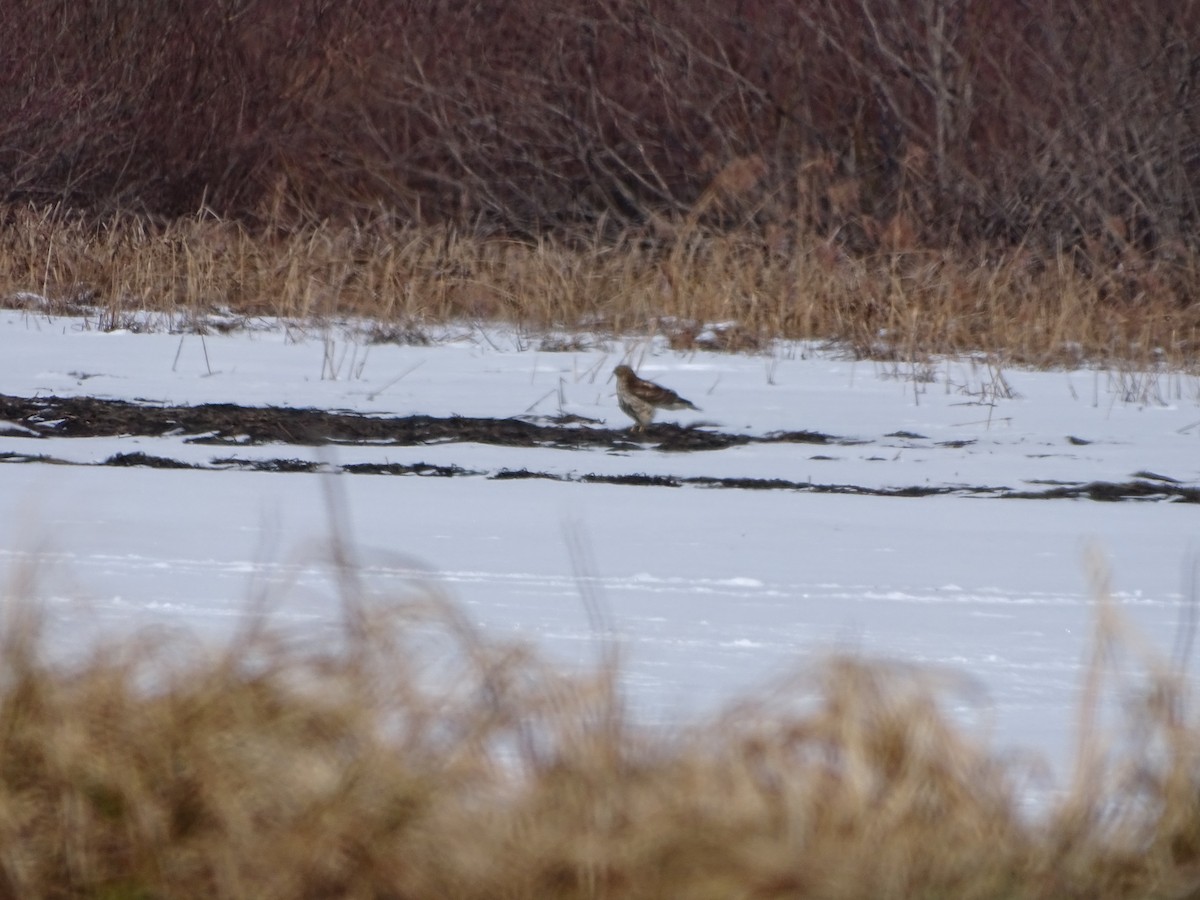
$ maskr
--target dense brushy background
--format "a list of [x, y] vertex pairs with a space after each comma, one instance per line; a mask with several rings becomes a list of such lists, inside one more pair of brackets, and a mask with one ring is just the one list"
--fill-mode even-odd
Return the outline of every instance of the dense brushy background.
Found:
[[929, 0], [441, 0], [224, 0], [168, 5], [153, 0], [41, 0], [11, 6], [0, 21], [0, 198], [108, 212], [134, 210], [174, 217], [207, 208], [224, 218], [280, 224], [386, 212], [410, 224], [459, 223], [514, 235], [579, 231], [611, 233], [689, 217], [720, 227], [751, 225], [832, 235], [854, 250], [1028, 242], [1041, 248], [1079, 247], [1098, 262], [1128, 250], [1170, 257], [1197, 243], [1200, 196], [1200, 4], [1175, 0], [1055, 0], [1030, 4]]

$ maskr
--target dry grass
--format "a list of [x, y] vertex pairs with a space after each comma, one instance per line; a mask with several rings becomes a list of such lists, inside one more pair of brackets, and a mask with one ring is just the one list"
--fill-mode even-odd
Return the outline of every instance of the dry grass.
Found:
[[[71, 667], [45, 660], [46, 639], [30, 606], [9, 595], [0, 661], [0, 896], [28, 898], [652, 898], [807, 897], [1104, 898], [1193, 896], [1200, 884], [1200, 726], [1185, 708], [1182, 681], [1151, 660], [1119, 744], [1105, 742], [1094, 719], [1114, 653], [1136, 646], [1105, 613], [1083, 702], [1080, 779], [1042, 818], [1018, 812], [1025, 776], [950, 721], [946, 706], [963, 701], [964, 686], [952, 676], [838, 656], [715, 719], [672, 734], [639, 727], [621, 707], [615, 664], [573, 677], [554, 671], [527, 648], [494, 640], [466, 625], [448, 599], [427, 587], [384, 604], [363, 599], [349, 570], [342, 575], [346, 615], [340, 634], [317, 645], [286, 638], [257, 617], [218, 654], [152, 634], [109, 644]], [[31, 597], [38, 589], [28, 581], [9, 593]]]
[[128, 324], [131, 314], [150, 310], [170, 313], [177, 325], [201, 327], [211, 311], [292, 318], [360, 316], [376, 320], [381, 334], [419, 334], [423, 325], [465, 319], [625, 334], [666, 334], [674, 347], [743, 351], [765, 350], [776, 337], [840, 341], [864, 357], [916, 360], [940, 353], [986, 352], [1008, 363], [1050, 366], [1089, 362], [1192, 369], [1200, 348], [1200, 307], [1189, 301], [1200, 282], [1200, 259], [1149, 260], [1129, 250], [1100, 274], [1085, 274], [1077, 259], [1015, 251], [993, 258], [965, 258], [946, 251], [908, 251], [852, 259], [830, 244], [795, 235], [768, 242], [750, 232], [721, 235], [693, 231], [659, 240], [525, 242], [464, 236], [450, 229], [400, 229], [382, 222], [255, 232], [205, 215], [156, 225], [142, 218], [121, 215], [98, 225], [73, 216], [17, 206], [0, 218], [0, 299], [51, 311], [100, 310], [103, 328]]

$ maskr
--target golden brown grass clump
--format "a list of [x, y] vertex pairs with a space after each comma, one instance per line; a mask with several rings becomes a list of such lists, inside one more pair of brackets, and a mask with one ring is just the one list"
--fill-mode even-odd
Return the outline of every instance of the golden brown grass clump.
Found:
[[159, 311], [170, 314], [175, 327], [202, 327], [212, 311], [297, 318], [358, 316], [374, 320], [381, 339], [418, 333], [426, 325], [458, 320], [508, 322], [521, 327], [583, 329], [604, 334], [665, 334], [676, 349], [765, 350], [775, 338], [835, 340], [865, 357], [917, 360], [938, 353], [988, 352], [1007, 362], [1045, 366], [1100, 362], [1193, 368], [1200, 349], [1200, 305], [1190, 302], [1200, 285], [1200, 260], [1145, 258], [1129, 247], [1122, 258], [1088, 275], [1073, 256], [1047, 257], [1018, 249], [987, 258], [918, 248], [854, 257], [805, 234], [708, 233], [691, 226], [653, 238], [521, 241], [465, 235], [448, 228], [402, 228], [382, 221], [252, 232], [235, 223], [202, 216], [156, 224], [134, 216], [116, 216], [99, 225], [79, 217], [18, 207], [0, 218], [0, 302], [54, 311], [100, 310], [100, 327], [127, 326], [132, 312]]
[[[815, 897], [1098, 898], [1193, 896], [1200, 883], [1200, 726], [1183, 714], [1180, 681], [1160, 672], [1131, 719], [1132, 750], [1117, 764], [1089, 753], [1075, 787], [1040, 816], [1020, 812], [1020, 774], [951, 724], [946, 704], [959, 699], [953, 679], [903, 666], [839, 657], [706, 723], [669, 733], [639, 727], [622, 708], [615, 665], [574, 677], [555, 671], [525, 647], [489, 639], [466, 624], [446, 598], [429, 588], [385, 609], [349, 599], [344, 627], [319, 646], [287, 638], [257, 619], [215, 655], [158, 634], [109, 643], [76, 665], [50, 663], [37, 619], [11, 596], [0, 661], [0, 896], [28, 898], [647, 898]], [[1115, 632], [1105, 625], [1098, 638], [1107, 655]]]

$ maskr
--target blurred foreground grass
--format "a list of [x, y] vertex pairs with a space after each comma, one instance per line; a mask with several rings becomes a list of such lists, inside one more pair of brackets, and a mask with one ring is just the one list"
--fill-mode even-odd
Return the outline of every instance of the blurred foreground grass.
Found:
[[530, 648], [481, 633], [431, 584], [388, 602], [363, 597], [351, 572], [342, 573], [343, 621], [324, 641], [287, 635], [256, 614], [219, 649], [149, 632], [100, 643], [86, 659], [54, 663], [30, 572], [8, 587], [0, 650], [0, 896], [16, 898], [346, 898], [1186, 897], [1200, 890], [1200, 723], [1185, 710], [1183, 680], [1147, 659], [1122, 740], [1102, 745], [1092, 719], [1115, 653], [1132, 648], [1101, 602], [1094, 661], [1083, 687], [1079, 778], [1037, 815], [1022, 810], [1027, 774], [964, 733], [944, 712], [963, 681], [905, 665], [834, 655], [777, 688], [746, 698], [720, 715], [668, 733], [639, 725], [622, 707], [617, 656], [583, 674], [557, 671]]

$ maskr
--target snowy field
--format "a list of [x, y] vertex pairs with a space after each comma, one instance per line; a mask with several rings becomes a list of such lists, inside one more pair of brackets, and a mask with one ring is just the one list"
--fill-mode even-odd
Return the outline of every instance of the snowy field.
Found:
[[[0, 394], [13, 398], [86, 396], [174, 406], [219, 403], [335, 410], [390, 417], [421, 415], [576, 422], [575, 428], [626, 428], [609, 373], [622, 360], [695, 402], [703, 412], [661, 413], [658, 420], [743, 436], [807, 430], [831, 437], [825, 444], [755, 442], [713, 451], [667, 452], [633, 439], [587, 450], [447, 441], [412, 445], [197, 443], [195, 435], [62, 437], [51, 422], [0, 421], [1, 562], [10, 577], [33, 566], [62, 647], [76, 647], [99, 625], [118, 630], [165, 624], [219, 636], [246, 614], [250, 597], [266, 589], [277, 622], [319, 639], [337, 620], [336, 591], [329, 571], [326, 487], [335, 482], [365, 577], [377, 591], [400, 594], [416, 580], [442, 584], [478, 623], [534, 642], [567, 664], [588, 664], [599, 656], [600, 636], [580, 592], [593, 592], [624, 653], [627, 695], [643, 721], [670, 724], [703, 714], [839, 649], [944, 668], [970, 680], [961, 714], [999, 750], [1042, 754], [1061, 779], [1069, 756], [1094, 607], [1084, 556], [1091, 545], [1108, 559], [1116, 608], [1170, 660], [1195, 600], [1200, 508], [1179, 494], [1200, 484], [1200, 382], [1192, 376], [1150, 372], [1000, 370], [979, 360], [941, 360], [927, 366], [856, 361], [832, 349], [790, 344], [762, 356], [672, 352], [653, 340], [592, 341], [580, 349], [552, 352], [543, 337], [499, 329], [449, 328], [428, 345], [371, 344], [356, 331], [253, 322], [227, 334], [100, 332], [93, 321], [0, 310]], [[458, 467], [461, 477], [250, 471], [237, 460], [317, 460], [328, 473], [361, 461]], [[1100, 482], [1172, 488], [1139, 500], [1007, 499], [1002, 494]], [[587, 477], [641, 475], [779, 480], [822, 490], [621, 485]], [[129, 451], [188, 463], [179, 469], [99, 465]], [[871, 496], [873, 489], [949, 488], [938, 496]], [[521, 469], [545, 478], [496, 478]]]

